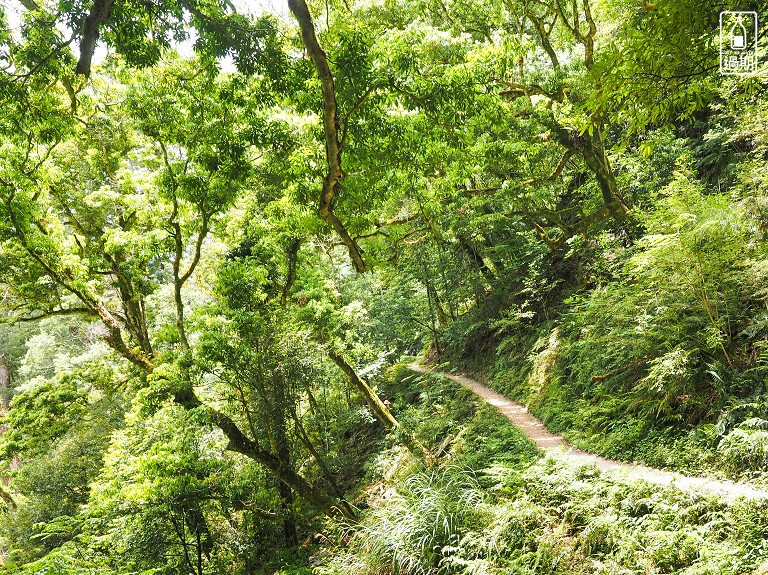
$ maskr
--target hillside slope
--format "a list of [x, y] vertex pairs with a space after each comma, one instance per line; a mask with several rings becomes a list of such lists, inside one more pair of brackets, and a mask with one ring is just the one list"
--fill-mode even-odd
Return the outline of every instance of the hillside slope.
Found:
[[499, 394], [489, 387], [465, 375], [435, 372], [430, 368], [413, 363], [408, 368], [419, 373], [435, 373], [454, 381], [475, 394], [485, 402], [495, 408], [505, 417], [537, 447], [547, 454], [573, 465], [591, 465], [602, 471], [618, 472], [620, 476], [632, 479], [639, 479], [657, 485], [672, 485], [684, 491], [702, 491], [715, 494], [727, 500], [740, 498], [761, 500], [768, 498], [768, 491], [747, 483], [737, 483], [709, 478], [688, 476], [681, 474], [652, 468], [632, 463], [618, 462], [571, 447], [563, 437], [552, 433], [523, 406]]
[[[327, 575], [388, 573], [457, 574], [569, 574], [673, 573], [690, 575], [753, 574], [768, 558], [768, 503], [764, 500], [724, 499], [714, 494], [652, 483], [550, 455], [543, 456], [500, 413], [457, 384], [438, 375], [414, 375], [403, 368], [388, 391], [404, 420], [414, 427], [418, 436], [440, 454], [440, 464], [429, 470], [395, 447], [376, 461], [377, 479], [367, 491], [366, 510], [359, 525], [329, 525], [328, 545], [314, 551], [315, 573]], [[402, 403], [408, 397], [418, 399], [413, 403]]]

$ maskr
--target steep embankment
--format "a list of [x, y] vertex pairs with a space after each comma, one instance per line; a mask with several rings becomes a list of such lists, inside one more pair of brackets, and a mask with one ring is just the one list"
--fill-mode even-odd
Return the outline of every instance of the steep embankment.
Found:
[[[602, 470], [615, 472], [651, 483], [661, 485], [673, 485], [682, 490], [702, 490], [715, 493], [727, 499], [743, 497], [749, 499], [768, 499], [768, 492], [747, 484], [700, 477], [693, 477], [673, 472], [656, 469], [632, 463], [626, 463], [611, 460], [571, 447], [564, 438], [547, 430], [543, 423], [529, 413], [525, 406], [511, 400], [479, 382], [464, 375], [441, 374], [458, 383], [478, 396], [485, 402], [494, 407], [539, 448], [546, 452], [578, 464], [593, 465]], [[433, 370], [412, 363], [409, 368], [420, 373], [429, 373]]]

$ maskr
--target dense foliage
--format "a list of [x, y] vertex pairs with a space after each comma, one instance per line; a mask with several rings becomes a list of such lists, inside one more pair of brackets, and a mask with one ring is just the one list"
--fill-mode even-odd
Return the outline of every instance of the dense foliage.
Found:
[[765, 61], [754, 74], [725, 77], [718, 72], [718, 15], [730, 2], [596, 0], [286, 2], [288, 10], [250, 12], [246, 3], [223, 0], [21, 0], [0, 5], [0, 398], [4, 418], [0, 447], [0, 561], [9, 572], [62, 574], [377, 573], [750, 573], [768, 558], [765, 503], [723, 501], [635, 484], [541, 458], [529, 442], [463, 391], [395, 366], [415, 354], [473, 371], [524, 403], [578, 446], [615, 458], [765, 484], [768, 477], [768, 248], [768, 110]]

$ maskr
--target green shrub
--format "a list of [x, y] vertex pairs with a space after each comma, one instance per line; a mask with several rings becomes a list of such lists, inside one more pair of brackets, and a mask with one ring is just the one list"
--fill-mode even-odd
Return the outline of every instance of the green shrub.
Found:
[[768, 430], [764, 428], [752, 428], [748, 427], [749, 422], [759, 421], [768, 425], [768, 421], [751, 419], [729, 433], [721, 440], [720, 449], [727, 463], [735, 470], [765, 470], [768, 463]]

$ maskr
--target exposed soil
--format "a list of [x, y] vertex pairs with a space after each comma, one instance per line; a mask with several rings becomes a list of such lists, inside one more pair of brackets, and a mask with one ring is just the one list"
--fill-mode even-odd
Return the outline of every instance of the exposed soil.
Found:
[[[528, 412], [526, 407], [509, 399], [483, 384], [464, 375], [440, 373], [444, 377], [451, 379], [477, 395], [487, 403], [493, 406], [538, 447], [549, 455], [581, 465], [593, 465], [599, 469], [623, 474], [630, 478], [643, 480], [650, 483], [662, 485], [672, 485], [686, 491], [699, 490], [717, 494], [727, 499], [743, 498], [750, 499], [768, 499], [768, 492], [749, 484], [709, 478], [688, 476], [675, 472], [661, 470], [637, 464], [621, 462], [607, 459], [570, 446], [564, 438], [549, 431], [542, 422]], [[434, 370], [412, 363], [409, 368], [420, 373], [430, 373]]]

